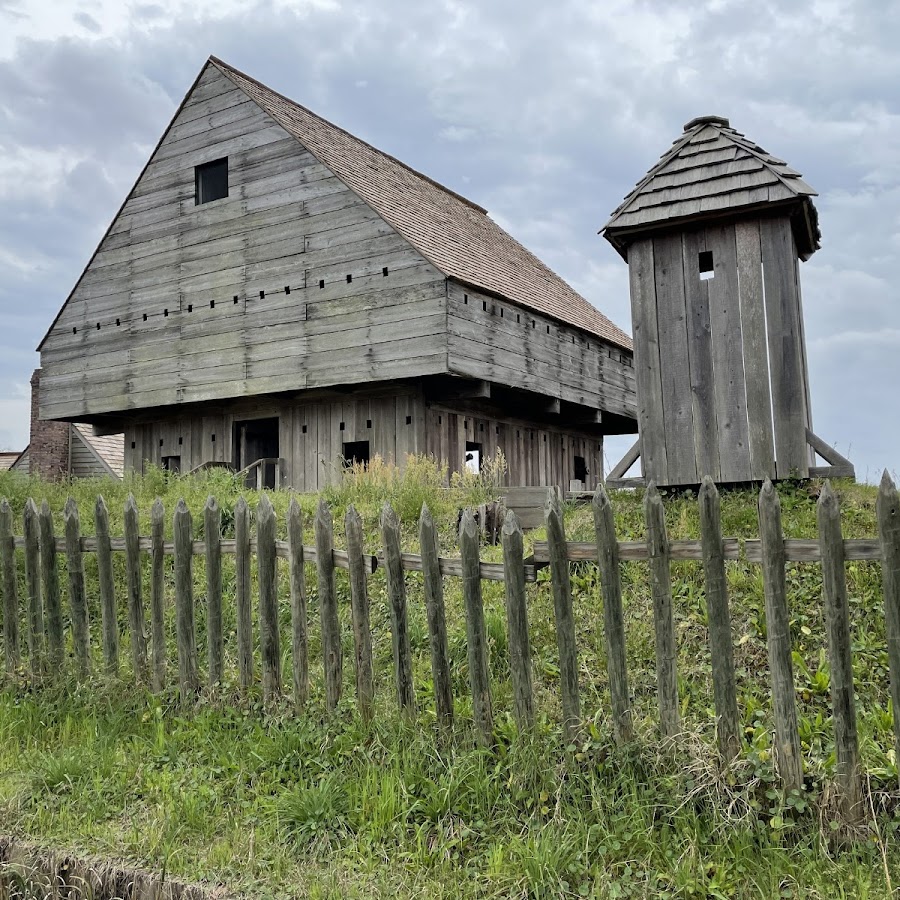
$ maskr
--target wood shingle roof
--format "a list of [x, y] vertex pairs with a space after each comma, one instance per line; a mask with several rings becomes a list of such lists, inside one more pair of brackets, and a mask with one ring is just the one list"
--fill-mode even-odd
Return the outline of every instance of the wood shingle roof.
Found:
[[716, 116], [703, 116], [687, 122], [683, 133], [614, 211], [603, 229], [603, 234], [621, 253], [628, 244], [627, 235], [686, 220], [764, 206], [794, 204], [802, 213], [796, 227], [799, 249], [804, 256], [810, 256], [820, 246], [817, 214], [810, 198], [817, 194], [795, 170], [731, 127], [727, 119]]
[[360, 197], [438, 269], [447, 276], [585, 330], [628, 350], [632, 339], [491, 219], [484, 209], [329, 122], [213, 56], [209, 60]]

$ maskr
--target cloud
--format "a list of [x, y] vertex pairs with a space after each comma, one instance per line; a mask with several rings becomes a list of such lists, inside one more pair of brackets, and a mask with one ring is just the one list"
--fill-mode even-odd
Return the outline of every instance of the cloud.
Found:
[[[900, 228], [900, 120], [895, 85], [900, 82], [900, 22], [894, 5], [883, 0], [820, 0], [798, 6], [767, 0], [751, 5], [735, 0], [675, 4], [658, 0], [609, 3], [451, 0], [419, 5], [399, 0], [290, 3], [168, 0], [130, 5], [99, 1], [91, 5], [0, 0], [5, 35], [0, 40], [0, 300], [5, 325], [0, 340], [0, 399], [25, 382], [36, 359], [31, 353], [210, 51], [489, 209], [492, 215], [622, 327], [630, 324], [626, 265], [597, 233], [615, 206], [696, 114], [716, 113], [795, 167], [818, 189], [823, 249], [801, 268], [816, 427], [823, 438], [848, 448], [862, 471], [898, 467], [899, 426], [880, 415], [900, 377], [900, 358], [892, 338], [900, 328], [900, 308], [895, 299]], [[27, 432], [27, 406], [20, 410], [19, 436]]]

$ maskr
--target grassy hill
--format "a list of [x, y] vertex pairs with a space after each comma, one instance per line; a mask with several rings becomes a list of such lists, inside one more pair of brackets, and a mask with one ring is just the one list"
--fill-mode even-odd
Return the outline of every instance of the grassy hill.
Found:
[[[879, 565], [861, 562], [847, 564], [861, 750], [869, 779], [872, 824], [851, 834], [833, 817], [833, 749], [820, 571], [817, 565], [791, 564], [788, 579], [799, 719], [806, 771], [805, 790], [783, 797], [772, 769], [763, 590], [759, 566], [728, 562], [739, 698], [746, 743], [739, 764], [724, 773], [717, 766], [701, 564], [673, 563], [680, 696], [686, 733], [672, 746], [661, 746], [656, 728], [652, 614], [645, 563], [623, 565], [625, 621], [637, 740], [622, 750], [612, 743], [598, 576], [591, 564], [572, 567], [584, 722], [583, 739], [569, 745], [561, 738], [553, 604], [546, 573], [528, 590], [538, 725], [533, 736], [519, 738], [513, 725], [502, 583], [483, 585], [498, 743], [494, 752], [477, 750], [469, 721], [465, 627], [458, 579], [445, 579], [451, 659], [458, 722], [454, 734], [442, 742], [435, 734], [421, 578], [409, 574], [410, 624], [420, 716], [411, 724], [397, 716], [392, 686], [390, 623], [382, 571], [369, 581], [379, 709], [373, 725], [363, 725], [355, 714], [346, 573], [337, 575], [344, 627], [345, 699], [336, 717], [325, 718], [314, 578], [308, 578], [313, 694], [307, 711], [297, 714], [289, 699], [273, 706], [237, 696], [233, 608], [226, 602], [227, 684], [203, 695], [194, 710], [181, 709], [173, 688], [159, 696], [98, 674], [82, 686], [67, 678], [32, 690], [22, 673], [0, 691], [0, 830], [67, 848], [131, 859], [192, 878], [204, 877], [257, 897], [888, 897], [899, 883], [897, 763], [894, 759]], [[454, 556], [457, 509], [492, 496], [491, 480], [466, 477], [444, 490], [440, 471], [418, 459], [404, 476], [379, 464], [328, 491], [340, 547], [345, 508], [352, 501], [365, 520], [368, 552], [377, 552], [380, 504], [390, 499], [403, 520], [405, 549], [416, 550], [417, 512], [426, 501], [441, 529], [442, 553]], [[45, 498], [58, 514], [70, 492], [78, 501], [85, 533], [90, 533], [94, 499], [102, 490], [110, 509], [112, 534], [121, 533], [125, 497], [134, 492], [146, 534], [150, 504], [161, 495], [168, 516], [183, 495], [199, 527], [207, 494], [218, 497], [226, 525], [238, 495], [257, 501], [221, 472], [199, 481], [153, 474], [121, 484], [85, 481], [69, 488], [0, 473], [0, 497], [8, 498], [19, 522], [26, 497]], [[815, 537], [816, 484], [779, 487], [786, 537]], [[874, 488], [840, 484], [845, 538], [875, 535]], [[735, 491], [722, 496], [723, 531], [727, 536], [756, 537], [756, 493]], [[687, 495], [665, 500], [670, 538], [699, 537], [696, 502]], [[641, 494], [622, 492], [613, 497], [620, 540], [643, 538]], [[570, 506], [565, 514], [569, 539], [593, 538], [590, 507]], [[204, 576], [199, 558], [195, 570], [200, 647], [204, 646]], [[86, 555], [92, 622], [97, 623], [96, 562]], [[280, 588], [283, 634], [289, 631], [287, 578], [282, 570]], [[272, 494], [283, 538], [287, 494]], [[124, 590], [120, 590], [123, 661], [128, 659]], [[311, 544], [312, 497], [301, 497]], [[225, 597], [233, 587], [233, 565], [225, 571]], [[500, 560], [499, 548], [485, 547], [483, 558]], [[124, 585], [124, 560], [116, 559], [117, 579]]]

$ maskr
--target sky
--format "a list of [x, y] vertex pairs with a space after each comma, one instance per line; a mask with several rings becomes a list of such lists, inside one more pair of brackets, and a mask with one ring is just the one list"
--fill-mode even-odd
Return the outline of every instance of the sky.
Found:
[[[292, 0], [162, 0], [156, 1], [0, 0], [0, 449], [22, 449], [28, 441], [29, 377], [39, 362], [35, 349], [207, 57], [213, 54], [476, 202], [622, 328], [630, 333], [627, 266], [598, 233], [611, 212], [695, 115], [715, 114], [797, 169], [816, 190], [823, 246], [801, 270], [815, 432], [856, 464], [858, 478], [870, 480], [900, 468], [900, 57], [900, 5], [892, 0], [787, 0], [664, 2], [660, 0], [514, 0]], [[610, 465], [627, 449], [627, 437], [606, 442]]]

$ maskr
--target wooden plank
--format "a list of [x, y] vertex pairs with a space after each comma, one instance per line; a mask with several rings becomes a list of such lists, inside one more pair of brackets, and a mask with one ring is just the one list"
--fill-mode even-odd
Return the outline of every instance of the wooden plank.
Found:
[[48, 645], [50, 669], [53, 675], [64, 675], [64, 639], [56, 544], [52, 514], [48, 502], [43, 500], [39, 513], [41, 581], [46, 610], [47, 639]]
[[628, 254], [634, 349], [634, 357], [637, 394], [637, 410], [641, 444], [642, 474], [662, 484], [668, 484], [667, 453], [665, 434], [659, 347], [658, 343], [653, 248], [652, 240], [638, 240], [629, 246]]
[[762, 548], [768, 658], [775, 723], [775, 743], [774, 750], [778, 774], [785, 790], [799, 790], [804, 782], [797, 721], [790, 639], [789, 614], [786, 591], [784, 542], [782, 529], [780, 501], [770, 480], [766, 480], [759, 497], [759, 524]]
[[560, 686], [564, 732], [568, 740], [572, 740], [578, 731], [581, 720], [581, 708], [578, 678], [578, 661], [570, 578], [562, 509], [558, 492], [551, 490], [545, 514], [551, 573], [551, 585], [553, 597], [560, 673]]
[[802, 383], [802, 362], [800, 348], [798, 300], [793, 267], [793, 241], [788, 218], [760, 219], [760, 234], [763, 268], [775, 442], [776, 468], [778, 478], [807, 477], [809, 468], [804, 410], [806, 388]]
[[714, 276], [706, 281], [709, 298], [710, 328], [714, 378], [714, 399], [718, 440], [720, 481], [725, 482], [741, 482], [750, 480], [751, 470], [742, 341], [740, 300], [737, 277], [737, 262], [734, 225], [706, 229], [706, 244], [713, 256]]
[[890, 679], [890, 692], [892, 707], [895, 712], [893, 716], [894, 748], [895, 759], [900, 761], [900, 716], [896, 712], [900, 707], [900, 499], [893, 481], [885, 469], [880, 483], [876, 504], [879, 537], [882, 549], [882, 574], [888, 659]]
[[20, 664], [19, 633], [19, 607], [15, 551], [11, 509], [6, 497], [0, 500], [0, 564], [2, 568], [3, 608], [3, 623], [5, 666], [7, 674], [14, 673]]
[[23, 524], [25, 559], [25, 577], [29, 659], [32, 675], [37, 678], [43, 672], [44, 632], [43, 602], [40, 577], [40, 533], [37, 507], [32, 499], [28, 498], [25, 505], [23, 515]]
[[[702, 542], [694, 539], [678, 539], [669, 541], [669, 556], [671, 560], [703, 560]], [[649, 556], [646, 541], [618, 541], [618, 555], [621, 561], [634, 561], [647, 560]], [[597, 548], [595, 542], [582, 542], [568, 541], [567, 547], [569, 561], [592, 562], [597, 560]], [[735, 538], [723, 538], [723, 554], [725, 559], [737, 560], [741, 558], [739, 540]], [[533, 545], [533, 558], [536, 563], [545, 564], [550, 560], [547, 541], [535, 541]], [[753, 542], [747, 541], [744, 546], [752, 546]]]
[[594, 496], [592, 506], [596, 540], [596, 553], [600, 571], [603, 606], [604, 628], [613, 722], [613, 732], [617, 743], [622, 744], [632, 741], [634, 734], [628, 678], [620, 568], [619, 545], [616, 539], [613, 509], [606, 491], [601, 486]]
[[358, 706], [361, 718], [365, 722], [371, 721], [374, 713], [374, 682], [367, 574], [363, 550], [363, 528], [362, 521], [354, 506], [350, 503], [345, 516], [345, 532], [349, 562], [352, 628], [354, 637], [356, 688]]
[[657, 327], [663, 419], [667, 465], [667, 484], [696, 484], [698, 479], [694, 447], [694, 431], [685, 298], [685, 277], [682, 254], [682, 239], [680, 234], [674, 234], [653, 239], [653, 255], [657, 312]]
[[126, 586], [132, 661], [135, 680], [139, 684], [148, 684], [148, 670], [142, 588], [141, 558], [139, 543], [139, 519], [137, 506], [133, 494], [129, 494], [125, 504], [124, 517], [126, 567]]
[[609, 473], [606, 480], [614, 482], [623, 478], [625, 474], [634, 464], [640, 456], [640, 439], [637, 439], [617, 464], [613, 468]]
[[316, 511], [314, 523], [317, 557], [316, 562], [321, 628], [321, 638], [325, 679], [326, 708], [329, 713], [334, 712], [341, 698], [342, 682], [342, 654], [340, 628], [332, 558], [333, 542], [333, 524], [331, 514], [324, 500], [320, 499]]
[[191, 514], [184, 500], [180, 499], [176, 506], [173, 522], [173, 532], [175, 549], [174, 553], [176, 630], [179, 671], [179, 689], [182, 703], [186, 704], [192, 701], [199, 687], [196, 642], [193, 587], [192, 520]]
[[[793, 562], [817, 562], [821, 560], [821, 551], [818, 541], [811, 539], [784, 539], [784, 549], [786, 561]], [[844, 556], [846, 560], [867, 560], [872, 561], [881, 559], [881, 547], [877, 539], [845, 539], [844, 544]], [[762, 550], [760, 540], [744, 540], [744, 551], [748, 562], [762, 563]]]
[[[76, 670], [78, 677], [83, 679], [89, 676], [91, 666], [89, 616], [86, 596], [83, 560], [81, 548], [80, 519], [77, 505], [74, 499], [69, 496], [64, 509], [64, 521], [66, 564], [69, 590], [70, 614]], [[0, 508], [0, 542], [6, 538], [3, 528], [3, 512]]]
[[103, 653], [106, 671], [113, 675], [117, 673], [119, 664], [118, 655], [119, 651], [118, 638], [117, 609], [112, 564], [112, 551], [110, 542], [108, 512], [104, 498], [100, 495], [97, 499], [94, 511], [97, 559], [99, 583]]
[[151, 614], [152, 668], [152, 687], [155, 692], [160, 692], [165, 688], [166, 676], [165, 604], [164, 567], [164, 506], [158, 497], [151, 507], [151, 537], [150, 541], [151, 561]]
[[392, 646], [394, 666], [394, 673], [398, 704], [402, 713], [409, 717], [415, 716], [415, 694], [412, 669], [412, 659], [408, 628], [407, 595], [401, 556], [400, 522], [390, 503], [384, 502], [380, 521], [384, 552], [385, 573], [391, 620]]
[[834, 724], [837, 783], [840, 795], [839, 800], [843, 817], [849, 822], [860, 822], [867, 812], [862, 805], [863, 792], [860, 776], [860, 763], [855, 706], [849, 612], [839, 501], [827, 481], [817, 503], [817, 518], [822, 559], [823, 589], [828, 639], [831, 702]]
[[208, 673], [210, 688], [223, 682], [224, 672], [223, 660], [224, 648], [222, 617], [222, 589], [221, 510], [215, 497], [209, 495], [204, 508], [204, 534], [207, 594], [206, 600], [207, 604], [206, 629], [207, 637]]
[[[839, 469], [848, 467], [853, 470], [853, 465], [850, 460], [843, 456], [835, 449], [829, 445], [808, 428], [806, 430], [806, 439], [811, 448], [828, 463], [830, 467]], [[810, 469], [811, 473], [816, 470]]]
[[304, 558], [302, 514], [296, 496], [292, 495], [289, 503], [287, 520], [290, 569], [291, 614], [292, 632], [292, 667], [294, 700], [296, 709], [302, 709], [307, 704], [309, 693], [308, 635], [308, 621]]
[[741, 722], [737, 706], [733, 652], [733, 642], [725, 566], [724, 543], [721, 532], [721, 507], [719, 494], [711, 477], [704, 476], [698, 497], [699, 505], [707, 615], [709, 625], [708, 634], [716, 715], [716, 734], [720, 758], [727, 764], [739, 756], [741, 745]]
[[462, 583], [466, 623], [469, 685], [473, 703], [473, 716], [477, 742], [484, 747], [493, 746], [493, 718], [490, 687], [490, 674], [480, 575], [479, 555], [480, 533], [471, 508], [467, 507], [463, 512], [460, 524], [459, 539], [463, 572]]
[[762, 263], [758, 220], [735, 223], [738, 280], [745, 375], [750, 454], [750, 475], [753, 480], [773, 479], [776, 475], [769, 369], [762, 277]]
[[514, 713], [519, 734], [531, 731], [534, 726], [534, 706], [531, 650], [528, 626], [527, 597], [524, 568], [523, 535], [514, 511], [508, 510], [505, 516], [501, 534], [503, 553], [503, 562], [505, 573], [505, 593], [511, 678], [513, 689]]
[[650, 589], [654, 614], [657, 691], [660, 714], [660, 730], [664, 739], [671, 739], [681, 731], [681, 724], [677, 680], [677, 658], [672, 607], [672, 593], [669, 548], [666, 532], [664, 505], [655, 484], [651, 482], [645, 494], [644, 507], [650, 575]]
[[275, 513], [267, 494], [263, 493], [257, 506], [257, 561], [259, 596], [259, 618], [261, 667], [264, 699], [271, 702], [281, 695], [281, 658], [277, 587], [277, 560], [275, 550]]
[[452, 726], [454, 713], [452, 688], [449, 665], [449, 654], [442, 580], [439, 565], [437, 530], [427, 505], [423, 504], [419, 522], [420, 561], [422, 566], [431, 657], [432, 678], [437, 720], [445, 730]]
[[[250, 516], [249, 506], [242, 495], [235, 505], [234, 511], [235, 533], [235, 590], [237, 651], [240, 687], [243, 692], [248, 691], [253, 683], [253, 644], [252, 621]], [[222, 550], [226, 553], [226, 542], [222, 541]]]

